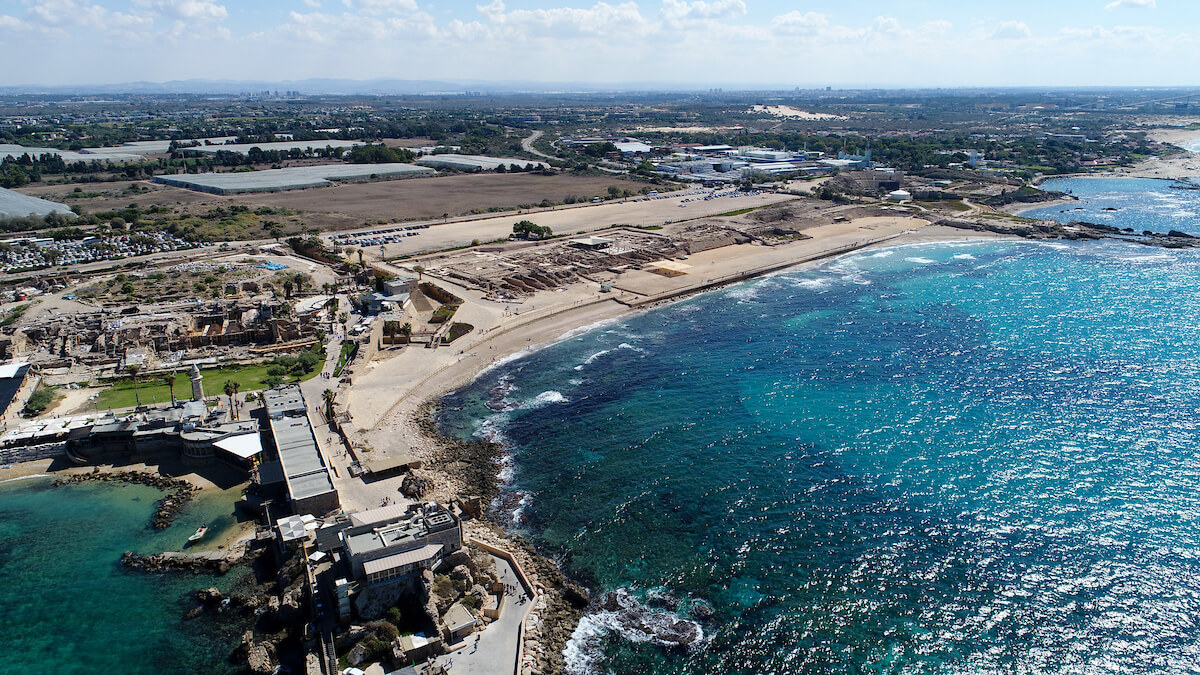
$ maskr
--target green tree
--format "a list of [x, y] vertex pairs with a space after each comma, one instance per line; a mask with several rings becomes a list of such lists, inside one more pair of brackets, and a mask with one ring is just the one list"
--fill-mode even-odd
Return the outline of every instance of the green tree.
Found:
[[234, 415], [234, 420], [238, 419], [237, 405], [235, 397], [240, 387], [238, 383], [232, 380], [226, 380], [223, 386], [223, 390], [229, 401], [231, 411]]
[[135, 394], [135, 402], [137, 407], [141, 407], [139, 394], [137, 390], [138, 386], [138, 374], [140, 371], [140, 366], [135, 364], [127, 365], [127, 370], [131, 377]]
[[169, 388], [172, 406], [176, 406], [176, 401], [174, 393], [174, 387], [176, 379], [176, 373], [172, 372], [163, 376], [163, 380]]
[[326, 388], [322, 393], [322, 399], [325, 405], [326, 420], [334, 420], [334, 414], [333, 405], [336, 395], [332, 389]]

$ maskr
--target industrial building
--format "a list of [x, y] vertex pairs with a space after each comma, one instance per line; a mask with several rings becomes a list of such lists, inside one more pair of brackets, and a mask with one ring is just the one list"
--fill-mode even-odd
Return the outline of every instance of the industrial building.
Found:
[[260, 143], [224, 144], [201, 145], [183, 148], [179, 148], [178, 152], [186, 154], [215, 154], [222, 151], [247, 155], [252, 148], [258, 148], [265, 152], [275, 151], [288, 152], [295, 150], [306, 151], [310, 150], [315, 151], [331, 148], [341, 148], [346, 149], [365, 144], [364, 142], [340, 140], [283, 141]]
[[348, 523], [339, 524], [336, 529], [326, 528], [317, 531], [318, 548], [328, 553], [341, 551], [353, 577], [370, 587], [409, 579], [427, 569], [436, 569], [445, 557], [461, 549], [463, 540], [460, 520], [445, 507], [435, 502], [420, 504], [386, 506], [352, 514]]
[[268, 418], [269, 429], [278, 455], [290, 503], [297, 513], [324, 514], [340, 508], [340, 501], [329, 470], [319, 449], [314, 432], [308, 419], [305, 401], [298, 385], [287, 385], [265, 391], [262, 395]]
[[468, 172], [493, 171], [500, 166], [509, 167], [514, 164], [523, 168], [530, 164], [537, 168], [547, 168], [543, 162], [532, 162], [526, 159], [512, 158], [499, 158], [483, 156], [454, 154], [447, 153], [423, 156], [415, 161], [419, 165], [441, 169], [449, 169]]
[[430, 168], [403, 163], [387, 163], [383, 164], [340, 164], [305, 167], [296, 167], [248, 172], [163, 175], [154, 177], [155, 182], [176, 187], [222, 195], [244, 193], [274, 192], [309, 188], [330, 186], [334, 180], [392, 179], [435, 175], [436, 171]]
[[0, 217], [23, 217], [31, 215], [42, 216], [55, 212], [60, 213], [73, 218], [75, 214], [66, 205], [26, 195], [4, 188], [0, 188]]

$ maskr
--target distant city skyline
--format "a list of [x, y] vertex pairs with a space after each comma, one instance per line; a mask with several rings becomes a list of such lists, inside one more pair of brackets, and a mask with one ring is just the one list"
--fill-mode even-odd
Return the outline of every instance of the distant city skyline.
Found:
[[1200, 64], [1200, 41], [1190, 31], [1200, 30], [1200, 4], [1181, 0], [1085, 0], [966, 3], [928, 0], [886, 3], [857, 0], [759, 3], [753, 0], [647, 0], [620, 2], [553, 0], [494, 0], [490, 2], [387, 0], [0, 0], [0, 57], [8, 66], [0, 76], [0, 86], [83, 85], [199, 79], [278, 81], [317, 78], [532, 82], [618, 85], [622, 83], [757, 87], [1170, 86], [1195, 85]]

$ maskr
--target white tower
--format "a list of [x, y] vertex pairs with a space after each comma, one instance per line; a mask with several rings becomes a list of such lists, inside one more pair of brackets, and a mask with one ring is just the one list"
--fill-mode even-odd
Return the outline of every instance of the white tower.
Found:
[[204, 396], [202, 378], [198, 365], [194, 364], [193, 365], [190, 376], [192, 391], [192, 401], [204, 401]]

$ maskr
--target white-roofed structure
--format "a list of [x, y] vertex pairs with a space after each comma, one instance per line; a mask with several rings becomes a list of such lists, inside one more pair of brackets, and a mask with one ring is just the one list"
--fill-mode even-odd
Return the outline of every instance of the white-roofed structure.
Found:
[[214, 442], [216, 447], [237, 457], [246, 460], [258, 455], [263, 451], [260, 434], [256, 431], [228, 437]]
[[0, 188], [0, 217], [23, 217], [31, 215], [43, 216], [55, 211], [74, 218], [74, 213], [64, 204], [53, 202], [39, 198], [22, 194], [5, 188]]
[[215, 154], [220, 151], [233, 152], [245, 155], [249, 153], [252, 148], [258, 148], [263, 151], [276, 151], [287, 152], [293, 150], [322, 150], [330, 148], [342, 148], [346, 149], [365, 144], [361, 141], [349, 141], [336, 140], [284, 141], [259, 143], [225, 144], [203, 145], [179, 149], [179, 152], [195, 154]]
[[317, 445], [315, 436], [308, 419], [304, 400], [298, 385], [288, 385], [266, 391], [262, 394], [269, 421], [269, 425], [283, 471], [289, 498], [295, 511], [327, 513], [340, 507], [340, 501], [329, 471]]
[[618, 141], [612, 143], [620, 153], [624, 155], [637, 155], [648, 154], [652, 152], [653, 147], [643, 142], [634, 140]]
[[280, 534], [280, 538], [283, 543], [309, 538], [309, 531], [306, 526], [306, 523], [301, 516], [294, 515], [279, 519], [275, 523]]
[[378, 178], [388, 179], [430, 176], [436, 175], [435, 169], [403, 163], [387, 163], [383, 164], [340, 164], [304, 167], [295, 167], [248, 172], [163, 175], [154, 177], [155, 182], [176, 187], [222, 195], [244, 193], [272, 192], [328, 186], [335, 180], [362, 180]]
[[[18, 157], [27, 154], [34, 158], [47, 154], [59, 156], [66, 162], [75, 162], [80, 161], [89, 162], [112, 161], [116, 162], [141, 161], [149, 154], [164, 154], [170, 151], [171, 140], [156, 140], [154, 141], [138, 141], [110, 147], [86, 148], [76, 151], [0, 143], [0, 159], [7, 157]], [[221, 143], [235, 139], [234, 136], [208, 139], [195, 139], [191, 141], [180, 141], [182, 143], [206, 140], [210, 142]]]
[[430, 167], [452, 169], [462, 171], [493, 171], [498, 167], [503, 165], [507, 168], [514, 164], [523, 167], [531, 164], [538, 168], [545, 168], [546, 164], [525, 159], [513, 158], [500, 158], [484, 156], [466, 155], [446, 153], [424, 156], [416, 160], [417, 164]]
[[355, 577], [366, 580], [371, 586], [413, 576], [423, 570], [438, 568], [445, 556], [462, 548], [462, 530], [459, 520], [441, 504], [431, 503], [379, 508], [351, 515], [350, 527], [343, 529], [338, 536], [346, 551]]

